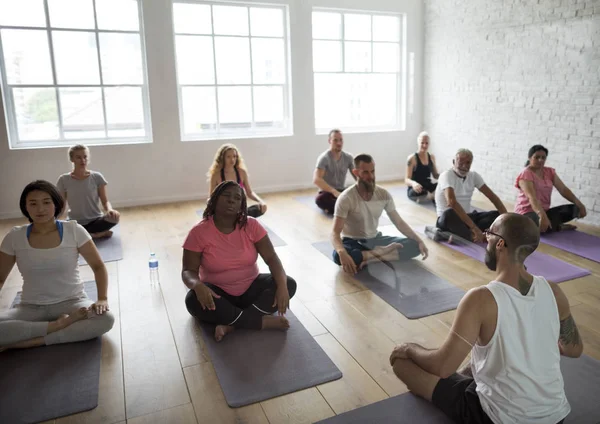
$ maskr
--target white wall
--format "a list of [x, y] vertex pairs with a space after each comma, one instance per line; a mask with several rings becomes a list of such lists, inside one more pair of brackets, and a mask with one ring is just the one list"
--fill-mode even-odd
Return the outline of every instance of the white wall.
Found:
[[[586, 222], [600, 225], [600, 2], [575, 0], [502, 0], [461, 1], [457, 0], [426, 0], [425, 5], [425, 52], [424, 123], [431, 135], [432, 147], [444, 169], [450, 167], [452, 157], [458, 146], [473, 149], [475, 157], [473, 168], [481, 173], [490, 187], [506, 200], [514, 201], [516, 197], [515, 178], [524, 165], [529, 147], [535, 144], [543, 144], [550, 150], [547, 165], [556, 168], [559, 176], [585, 204], [589, 214]], [[554, 205], [567, 202], [555, 192]]]
[[[92, 147], [92, 168], [101, 171], [109, 182], [109, 197], [115, 206], [146, 204], [205, 198], [207, 191], [205, 174], [218, 147], [227, 140], [180, 142], [172, 25], [171, 0], [143, 0], [143, 8], [153, 135], [153, 144], [115, 145]], [[259, 139], [238, 139], [233, 141], [240, 149], [248, 166], [253, 187], [258, 193], [307, 187], [311, 187], [312, 175], [317, 155], [327, 148], [327, 136], [315, 135], [313, 95], [311, 14], [312, 6], [406, 13], [406, 52], [415, 52], [415, 75], [422, 76], [423, 22], [423, 7], [420, 0], [296, 0], [281, 1], [274, 0], [269, 3], [283, 3], [290, 5], [291, 62], [294, 132], [294, 136]], [[9, 150], [4, 121], [0, 118], [0, 218], [19, 216], [18, 201], [20, 193], [27, 183], [35, 179], [45, 179], [55, 182], [59, 174], [70, 171], [66, 148], [19, 150]], [[405, 131], [345, 135], [345, 149], [352, 153], [368, 152], [376, 158], [378, 180], [397, 179], [403, 175], [405, 158], [415, 147], [416, 136], [421, 129], [422, 115], [422, 79], [416, 76], [414, 114], [407, 116], [407, 126]]]

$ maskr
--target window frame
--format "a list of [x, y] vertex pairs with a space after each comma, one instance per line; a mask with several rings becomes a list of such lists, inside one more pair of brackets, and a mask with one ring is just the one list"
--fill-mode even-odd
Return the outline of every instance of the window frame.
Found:
[[[391, 75], [396, 74], [396, 125], [374, 126], [360, 126], [356, 127], [344, 126], [344, 133], [364, 133], [406, 131], [406, 115], [407, 111], [406, 102], [406, 55], [407, 51], [405, 30], [406, 26], [406, 14], [398, 12], [364, 10], [340, 8], [331, 8], [314, 6], [311, 11], [311, 23], [315, 12], [336, 13], [341, 16], [340, 39], [324, 38], [315, 38], [311, 31], [311, 47], [313, 66], [313, 92], [316, 92], [315, 75], [320, 74], [337, 75], [341, 74], [362, 75]], [[340, 61], [341, 65], [341, 71], [314, 71], [314, 41], [332, 41], [340, 43], [341, 47]], [[346, 71], [345, 55], [346, 51], [345, 42], [360, 42], [371, 43], [371, 72]], [[398, 72], [373, 72], [374, 51], [373, 46], [377, 43], [384, 43], [398, 45], [399, 51]], [[370, 16], [371, 26], [371, 36], [369, 41], [346, 39], [345, 34], [345, 14], [364, 15]], [[398, 19], [398, 41], [374, 41], [373, 36], [373, 20], [374, 16], [383, 16], [394, 17]], [[316, 107], [313, 99], [313, 108], [315, 112], [313, 122], [316, 134], [321, 135], [328, 134], [331, 129], [340, 125], [335, 123], [328, 127], [321, 128], [317, 126]]]
[[[294, 135], [294, 126], [292, 100], [292, 86], [290, 40], [290, 24], [289, 5], [281, 3], [254, 3], [250, 1], [191, 0], [172, 0], [172, 11], [176, 3], [210, 5], [211, 34], [201, 34], [176, 31], [173, 12], [173, 28], [178, 108], [179, 117], [180, 141], [185, 142], [216, 140], [245, 139], [281, 137], [288, 137]], [[177, 36], [211, 37], [213, 60], [214, 84], [181, 84], [178, 70], [177, 47]], [[249, 48], [250, 82], [246, 84], [219, 84], [218, 80], [215, 37], [244, 39], [248, 40]], [[205, 134], [197, 133], [186, 135], [182, 92], [184, 87], [205, 87], [214, 89], [216, 120], [214, 131]], [[284, 50], [285, 80], [283, 84], [276, 84], [254, 83], [254, 70], [252, 54], [252, 39], [283, 40]], [[223, 130], [220, 124], [218, 87], [249, 87], [251, 103], [251, 127], [243, 130]], [[256, 126], [254, 96], [254, 87], [283, 87], [283, 122], [283, 128], [262, 129]], [[248, 35], [231, 35], [215, 34], [213, 6], [237, 6], [246, 8], [248, 17]], [[283, 37], [267, 36], [252, 36], [250, 8], [277, 9], [282, 10], [283, 24]]]
[[[47, 0], [42, 0], [46, 26], [0, 25], [0, 29], [40, 31], [45, 31], [48, 42], [48, 51], [51, 69], [52, 84], [9, 84], [4, 55], [1, 31], [0, 32], [0, 90], [2, 94], [9, 150], [39, 148], [61, 148], [80, 143], [91, 146], [96, 145], [109, 145], [151, 143], [153, 141], [145, 39], [144, 34], [144, 23], [142, 13], [142, 0], [136, 0], [139, 26], [138, 30], [107, 30], [98, 28], [98, 15], [96, 5], [96, 0], [92, 0], [94, 20], [94, 28], [70, 28], [51, 25], [49, 4]], [[98, 62], [99, 84], [57, 84], [57, 73], [52, 34], [53, 31], [94, 34]], [[20, 140], [13, 88], [43, 88], [54, 89], [57, 109], [58, 139], [30, 140]], [[88, 88], [99, 89], [101, 93], [103, 117], [103, 130], [106, 137], [72, 138], [65, 138], [61, 102], [61, 97], [59, 91], [63, 88]], [[142, 84], [104, 84], [103, 78], [100, 38], [100, 34], [131, 34], [138, 35], [140, 39], [142, 78]], [[145, 136], [126, 137], [122, 136], [108, 137], [108, 129], [105, 88], [119, 88], [121, 87], [133, 87], [141, 89]]]

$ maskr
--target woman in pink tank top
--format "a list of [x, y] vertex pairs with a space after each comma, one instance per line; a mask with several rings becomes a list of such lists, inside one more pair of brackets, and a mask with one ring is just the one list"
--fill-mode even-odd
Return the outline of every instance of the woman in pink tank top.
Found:
[[223, 144], [217, 151], [213, 162], [207, 174], [209, 185], [209, 193], [212, 193], [219, 184], [225, 181], [235, 181], [245, 190], [247, 197], [257, 202], [259, 205], [253, 205], [248, 208], [248, 216], [257, 218], [265, 213], [267, 209], [267, 204], [252, 189], [249, 181], [249, 177], [243, 159], [236, 146], [232, 144]]
[[[541, 232], [572, 230], [576, 227], [565, 223], [577, 218], [584, 218], [587, 213], [585, 206], [562, 181], [558, 176], [553, 168], [544, 166], [548, 153], [548, 149], [541, 145], [534, 145], [529, 150], [526, 166], [517, 177], [515, 185], [519, 192], [515, 206], [515, 212], [527, 216], [539, 225]], [[561, 195], [572, 203], [551, 208], [551, 197], [554, 186]]]

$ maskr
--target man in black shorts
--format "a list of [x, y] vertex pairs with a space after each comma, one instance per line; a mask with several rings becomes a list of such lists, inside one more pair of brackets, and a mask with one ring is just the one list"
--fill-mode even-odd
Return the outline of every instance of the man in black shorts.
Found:
[[[430, 401], [456, 422], [495, 424], [505, 423], [546, 424], [562, 423], [571, 409], [564, 392], [564, 385], [560, 367], [560, 355], [579, 357], [583, 350], [583, 344], [570, 311], [568, 299], [558, 285], [548, 282], [542, 277], [529, 275], [522, 263], [539, 245], [539, 230], [533, 222], [523, 215], [509, 213], [500, 215], [484, 233], [488, 243], [485, 262], [489, 269], [496, 271], [496, 279], [485, 286], [471, 289], [460, 302], [453, 325], [445, 342], [439, 349], [427, 349], [412, 342], [395, 347], [389, 360], [395, 373], [413, 393]], [[470, 372], [455, 373], [470, 351], [471, 355]]]

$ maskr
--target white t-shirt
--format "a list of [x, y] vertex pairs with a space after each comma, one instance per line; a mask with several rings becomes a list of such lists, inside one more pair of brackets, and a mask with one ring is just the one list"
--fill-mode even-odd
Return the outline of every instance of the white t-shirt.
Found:
[[27, 237], [27, 225], [14, 227], [4, 238], [0, 247], [0, 251], [11, 256], [16, 256], [16, 263], [23, 279], [23, 285], [21, 302], [25, 304], [48, 305], [85, 296], [84, 287], [79, 274], [78, 260], [79, 254], [78, 249], [91, 239], [89, 233], [75, 221], [63, 221], [63, 234], [61, 244], [55, 248], [47, 249], [32, 248]]
[[342, 236], [357, 239], [367, 239], [374, 238], [378, 233], [377, 229], [380, 217], [384, 209], [388, 215], [396, 210], [393, 199], [389, 192], [383, 188], [376, 186], [371, 200], [367, 201], [360, 197], [356, 183], [341, 193], [336, 202], [334, 216], [345, 219]]
[[435, 194], [437, 217], [441, 216], [449, 207], [448, 203], [444, 194], [444, 190], [449, 187], [453, 188], [457, 202], [460, 204], [466, 213], [471, 213], [471, 201], [473, 194], [475, 188], [480, 189], [485, 183], [482, 177], [476, 171], [470, 171], [464, 179], [460, 177], [451, 169], [441, 173], [439, 177]]
[[564, 383], [560, 366], [560, 355], [558, 344], [560, 329], [559, 315], [555, 297], [549, 283], [542, 277], [535, 277], [527, 295], [523, 295], [513, 287], [498, 281], [492, 281], [486, 287], [492, 294], [498, 307], [496, 330], [486, 346], [475, 345], [472, 350], [471, 366], [477, 386], [477, 392], [482, 407], [493, 423], [500, 424], [540, 424], [557, 423], [568, 415], [571, 409], [564, 390]]

